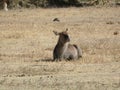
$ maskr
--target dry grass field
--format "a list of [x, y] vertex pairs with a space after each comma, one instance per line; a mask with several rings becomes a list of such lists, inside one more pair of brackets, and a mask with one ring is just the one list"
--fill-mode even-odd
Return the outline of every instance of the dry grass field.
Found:
[[[120, 7], [110, 7], [106, 8], [106, 7], [101, 8], [93, 7], [87, 8], [70, 8], [38, 9], [31, 9], [11, 10], [7, 12], [3, 11], [0, 11], [0, 90], [120, 90]], [[57, 43], [58, 37], [54, 35], [53, 30], [59, 31], [64, 31], [67, 27], [69, 30], [68, 32], [70, 36], [72, 44], [76, 44], [82, 48], [83, 52], [83, 57], [78, 60], [68, 61], [63, 60], [59, 62], [52, 62], [52, 54], [54, 47]], [[53, 22], [53, 18], [59, 18], [61, 22]]]

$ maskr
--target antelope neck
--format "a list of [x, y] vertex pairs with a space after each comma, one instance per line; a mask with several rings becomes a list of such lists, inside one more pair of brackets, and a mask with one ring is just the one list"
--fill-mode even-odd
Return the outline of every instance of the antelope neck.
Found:
[[67, 43], [69, 42], [63, 43], [59, 42], [56, 44], [60, 47], [63, 47], [69, 44]]

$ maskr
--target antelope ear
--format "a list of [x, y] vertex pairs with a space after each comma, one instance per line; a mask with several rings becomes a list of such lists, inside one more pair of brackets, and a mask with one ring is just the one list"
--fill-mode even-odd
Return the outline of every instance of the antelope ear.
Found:
[[66, 31], [67, 33], [68, 29], [67, 27], [65, 33]]
[[56, 31], [54, 31], [52, 32], [56, 35], [58, 35], [60, 34]]

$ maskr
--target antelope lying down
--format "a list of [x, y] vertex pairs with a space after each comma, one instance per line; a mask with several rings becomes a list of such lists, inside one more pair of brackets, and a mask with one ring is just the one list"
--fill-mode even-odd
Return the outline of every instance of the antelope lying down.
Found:
[[82, 57], [82, 52], [80, 48], [76, 45], [73, 45], [69, 44], [70, 40], [68, 33], [67, 34], [68, 29], [65, 29], [67, 30], [59, 33], [55, 31], [53, 31], [55, 35], [59, 35], [59, 38], [57, 43], [54, 49], [53, 54], [53, 60], [56, 61], [63, 59], [68, 60], [74, 59], [78, 59], [78, 58]]

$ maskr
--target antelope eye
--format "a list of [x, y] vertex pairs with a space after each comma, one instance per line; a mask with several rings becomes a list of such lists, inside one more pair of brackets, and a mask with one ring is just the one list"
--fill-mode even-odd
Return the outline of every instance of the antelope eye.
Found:
[[68, 36], [69, 35], [64, 35], [64, 39], [65, 37], [67, 40]]

